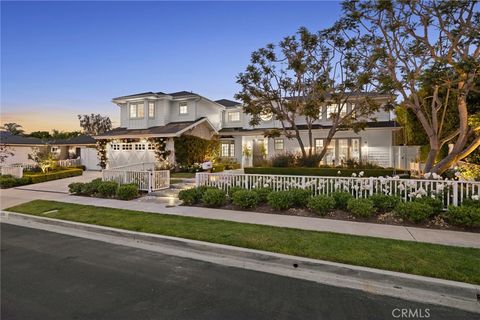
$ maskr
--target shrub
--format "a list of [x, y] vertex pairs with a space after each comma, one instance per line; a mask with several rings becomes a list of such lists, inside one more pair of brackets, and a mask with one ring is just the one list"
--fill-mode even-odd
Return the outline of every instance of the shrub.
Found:
[[346, 209], [347, 207], [348, 201], [353, 198], [351, 194], [347, 192], [342, 192], [339, 191], [331, 193], [331, 195], [335, 201], [335, 207], [339, 209]]
[[293, 204], [293, 199], [292, 194], [288, 191], [278, 191], [274, 192], [271, 192], [267, 197], [268, 203], [273, 209], [280, 210], [284, 210], [290, 208]]
[[258, 202], [261, 203], [266, 203], [268, 200], [268, 196], [272, 191], [273, 193], [273, 189], [269, 188], [258, 188], [256, 189], [252, 189], [257, 193], [258, 197]]
[[398, 204], [401, 200], [399, 197], [380, 194], [375, 194], [369, 197], [369, 199], [373, 202], [374, 206], [374, 207], [383, 212], [387, 212], [393, 210]]
[[102, 179], [101, 178], [97, 178], [87, 183], [84, 183], [81, 189], [81, 194], [84, 195], [91, 196], [97, 193], [99, 185], [102, 183]]
[[53, 171], [45, 173], [26, 173], [25, 176], [30, 178], [32, 182], [30, 183], [39, 183], [54, 180], [77, 176], [84, 174], [82, 169], [74, 168], [67, 168], [69, 169], [64, 169], [56, 171]]
[[139, 195], [139, 190], [137, 185], [133, 184], [124, 184], [119, 186], [117, 190], [116, 197], [121, 200], [130, 200], [138, 197]]
[[259, 199], [258, 193], [252, 190], [240, 190], [236, 192], [235, 192], [232, 200], [233, 204], [242, 208], [252, 208], [258, 205]]
[[1, 176], [0, 181], [0, 187], [3, 189], [10, 188], [14, 187], [18, 185], [18, 182], [16, 178], [12, 176], [8, 175], [3, 175], [5, 176]]
[[271, 163], [272, 167], [294, 167], [296, 158], [295, 155], [288, 153], [284, 154], [280, 154], [275, 156], [271, 159]]
[[418, 198], [414, 199], [414, 203], [415, 202], [423, 203], [430, 206], [432, 210], [430, 215], [434, 215], [439, 213], [443, 211], [443, 205], [442, 201], [436, 198], [426, 197], [421, 197], [423, 198]]
[[226, 200], [226, 194], [223, 190], [215, 188], [209, 188], [204, 192], [202, 197], [202, 201], [206, 206], [211, 207], [219, 207], [225, 204]]
[[335, 206], [335, 201], [332, 197], [325, 195], [321, 195], [312, 197], [308, 200], [308, 204], [307, 207], [316, 213], [322, 216], [323, 216], [333, 209]]
[[32, 179], [28, 176], [24, 176], [22, 177], [17, 179], [18, 186], [19, 185], [27, 185], [32, 183]]
[[480, 227], [480, 207], [466, 206], [449, 206], [447, 212], [447, 220], [453, 225], [463, 226], [470, 227]]
[[316, 154], [308, 155], [306, 156], [308, 157], [299, 157], [297, 161], [297, 165], [300, 167], [312, 167], [314, 168], [319, 166], [321, 160], [322, 160], [319, 155], [319, 154], [314, 153]]
[[297, 189], [291, 189], [287, 191], [291, 194], [292, 201], [292, 205], [298, 207], [304, 207], [308, 204], [308, 200], [311, 196], [311, 192], [309, 190], [301, 189], [295, 188]]
[[229, 195], [231, 199], [235, 193], [242, 190], [247, 190], [241, 187], [235, 186], [237, 187], [231, 187], [228, 192], [228, 196]]
[[471, 199], [464, 199], [462, 203], [462, 206], [467, 206], [480, 207], [480, 200], [476, 200], [469, 198]]
[[[410, 171], [400, 170], [396, 170], [384, 168], [365, 169], [359, 168], [352, 169], [348, 168], [342, 168], [320, 167], [316, 168], [296, 167], [287, 167], [278, 165], [274, 165], [274, 160], [277, 158], [272, 158], [272, 167], [254, 167], [244, 168], [244, 172], [247, 174], [265, 174], [288, 175], [315, 176], [334, 176], [351, 177], [353, 172], [354, 173], [358, 174], [363, 171], [365, 177], [393, 176], [394, 175], [404, 176], [408, 177]], [[340, 170], [340, 176], [338, 173]]]
[[416, 223], [418, 223], [425, 220], [432, 215], [433, 211], [432, 207], [427, 203], [416, 201], [411, 202], [400, 202], [396, 207], [394, 211], [396, 215], [406, 220]]
[[200, 188], [191, 188], [189, 189], [181, 190], [178, 195], [179, 199], [180, 200], [186, 205], [192, 205], [196, 204], [200, 202], [202, 197], [202, 192], [198, 189]]
[[368, 218], [372, 216], [375, 212], [373, 201], [369, 199], [363, 198], [359, 198], [357, 199], [353, 198], [349, 200], [348, 199], [347, 208], [355, 217], [361, 217]]
[[82, 194], [82, 190], [84, 185], [84, 183], [78, 182], [73, 182], [75, 183], [71, 183], [68, 185], [69, 191], [70, 193], [80, 195], [78, 194]]
[[213, 173], [218, 172], [223, 172], [225, 169], [225, 165], [221, 164], [215, 164], [214, 166], [213, 164], [212, 171]]
[[102, 197], [114, 197], [116, 194], [119, 185], [117, 182], [113, 181], [102, 181], [98, 186], [98, 194]]

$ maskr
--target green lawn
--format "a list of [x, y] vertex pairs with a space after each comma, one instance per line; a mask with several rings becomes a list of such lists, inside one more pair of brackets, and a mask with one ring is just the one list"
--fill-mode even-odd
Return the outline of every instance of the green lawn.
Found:
[[171, 173], [170, 176], [172, 178], [195, 178], [195, 173], [185, 172], [178, 172], [176, 173]]
[[147, 213], [143, 212], [39, 200], [6, 209], [11, 211], [118, 228], [185, 238], [306, 257], [408, 273], [466, 282], [480, 284], [480, 249], [455, 247], [405, 241], [347, 235], [240, 223], [227, 221]]
[[175, 184], [180, 183], [184, 180], [180, 179], [172, 178], [170, 180], [170, 184]]

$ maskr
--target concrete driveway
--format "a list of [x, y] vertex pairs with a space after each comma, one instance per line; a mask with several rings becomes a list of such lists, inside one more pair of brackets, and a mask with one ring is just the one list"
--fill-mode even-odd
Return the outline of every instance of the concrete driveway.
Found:
[[14, 189], [25, 190], [31, 190], [36, 191], [51, 192], [64, 193], [68, 194], [68, 184], [75, 182], [88, 182], [96, 178], [101, 178], [102, 174], [101, 171], [84, 171], [82, 176], [78, 176], [74, 177], [55, 180], [45, 182], [41, 183], [33, 184], [17, 187]]

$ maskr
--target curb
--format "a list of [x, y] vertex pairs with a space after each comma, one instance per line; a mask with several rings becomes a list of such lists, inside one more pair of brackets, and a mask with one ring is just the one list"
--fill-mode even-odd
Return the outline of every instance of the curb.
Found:
[[1, 222], [54, 232], [153, 251], [240, 268], [269, 273], [316, 282], [321, 284], [354, 289], [380, 295], [390, 296], [407, 300], [446, 306], [473, 312], [480, 313], [480, 287], [472, 284], [364, 267], [269, 252], [167, 236], [144, 233], [55, 219], [10, 212], [1, 210], [0, 214]]

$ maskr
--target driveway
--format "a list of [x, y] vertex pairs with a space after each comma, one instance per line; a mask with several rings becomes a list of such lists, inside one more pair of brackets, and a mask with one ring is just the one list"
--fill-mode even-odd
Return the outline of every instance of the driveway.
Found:
[[101, 171], [84, 171], [82, 176], [78, 176], [74, 177], [55, 180], [18, 187], [14, 189], [25, 190], [30, 190], [48, 192], [64, 193], [68, 194], [68, 184], [75, 182], [88, 182], [96, 178], [101, 178], [102, 174]]

